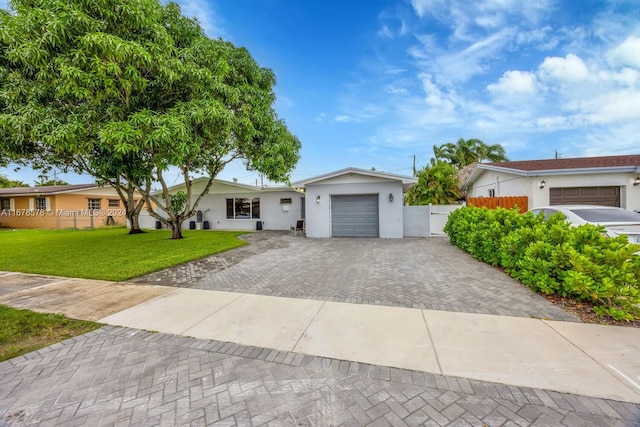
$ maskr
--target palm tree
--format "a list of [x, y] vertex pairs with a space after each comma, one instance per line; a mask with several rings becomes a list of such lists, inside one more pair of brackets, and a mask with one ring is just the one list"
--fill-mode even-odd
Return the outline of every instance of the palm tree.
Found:
[[508, 160], [504, 149], [500, 144], [486, 145], [481, 139], [470, 139], [466, 140], [461, 138], [455, 143], [447, 143], [440, 146], [433, 146], [434, 157], [431, 164], [435, 164], [439, 159], [451, 164], [458, 168], [460, 168], [476, 162], [481, 162], [484, 160], [489, 160], [495, 162]]

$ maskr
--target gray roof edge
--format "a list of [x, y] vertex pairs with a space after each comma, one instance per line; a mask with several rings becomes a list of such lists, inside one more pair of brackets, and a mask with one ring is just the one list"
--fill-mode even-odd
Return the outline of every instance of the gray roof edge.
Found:
[[[239, 189], [247, 191], [262, 192], [268, 191], [272, 192], [281, 191], [297, 191], [293, 188], [288, 186], [258, 187], [248, 184], [230, 181], [214, 178], [213, 180], [213, 184], [218, 183], [234, 187], [238, 187]], [[203, 176], [204, 177], [199, 177], [192, 180], [192, 185], [197, 182], [205, 181], [209, 180], [209, 177]], [[167, 188], [171, 191], [178, 189], [185, 186], [184, 182]], [[162, 190], [151, 193], [154, 195], [162, 194]]]
[[400, 181], [404, 184], [410, 184], [417, 183], [417, 178], [384, 172], [374, 171], [352, 167], [348, 167], [335, 171], [312, 177], [292, 183], [292, 186], [298, 186], [303, 187], [310, 184], [343, 175], [349, 173], [354, 173], [367, 176]]

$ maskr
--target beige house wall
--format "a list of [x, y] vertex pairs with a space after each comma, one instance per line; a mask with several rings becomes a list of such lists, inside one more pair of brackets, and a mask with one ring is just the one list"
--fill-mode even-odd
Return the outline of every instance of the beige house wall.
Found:
[[[72, 193], [40, 196], [47, 200], [47, 210], [36, 210], [36, 196], [7, 196], [2, 199], [12, 199], [13, 210], [0, 212], [0, 227], [7, 228], [35, 228], [52, 229], [102, 227], [106, 225], [110, 216], [117, 225], [126, 225], [126, 211], [122, 202], [114, 191], [109, 192], [102, 188], [92, 192], [84, 190], [82, 194]], [[95, 199], [100, 201], [99, 210], [89, 211], [89, 199]], [[109, 200], [113, 201], [110, 206]]]

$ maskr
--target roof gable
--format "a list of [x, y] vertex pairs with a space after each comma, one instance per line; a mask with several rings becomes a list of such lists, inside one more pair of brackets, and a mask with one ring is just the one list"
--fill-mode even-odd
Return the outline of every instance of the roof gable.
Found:
[[358, 175], [370, 178], [377, 178], [381, 180], [387, 180], [400, 181], [404, 184], [414, 184], [418, 182], [416, 178], [400, 175], [362, 169], [351, 167], [313, 177], [293, 183], [292, 186], [303, 187], [309, 185], [331, 180], [346, 175]]

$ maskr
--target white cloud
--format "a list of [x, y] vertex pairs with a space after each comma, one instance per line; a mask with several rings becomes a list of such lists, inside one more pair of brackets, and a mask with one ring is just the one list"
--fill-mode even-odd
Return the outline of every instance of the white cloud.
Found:
[[347, 115], [338, 115], [334, 117], [334, 121], [339, 122], [348, 122], [352, 121], [351, 117], [350, 117]]
[[477, 75], [485, 72], [491, 62], [503, 54], [503, 49], [512, 39], [514, 34], [512, 29], [505, 29], [477, 40], [460, 51], [451, 51], [438, 48], [432, 45], [433, 39], [425, 37], [422, 46], [409, 49], [409, 54], [418, 61], [423, 70], [438, 76], [439, 81], [448, 83], [465, 82]]
[[420, 18], [428, 14], [435, 14], [441, 9], [445, 6], [446, 2], [443, 0], [412, 0], [411, 3], [416, 13]]
[[536, 121], [536, 125], [543, 130], [549, 131], [553, 131], [570, 128], [570, 124], [565, 116], [549, 116], [545, 117], [539, 117]]
[[584, 115], [585, 120], [591, 124], [603, 124], [622, 123], [632, 120], [640, 120], [640, 91], [631, 89], [629, 90], [621, 90], [601, 93], [597, 96], [576, 100], [568, 104], [568, 107]]
[[386, 86], [385, 87], [385, 92], [389, 94], [396, 95], [409, 95], [409, 90], [401, 84], [396, 82], [393, 83]]
[[561, 81], [573, 82], [587, 79], [589, 72], [586, 65], [581, 58], [573, 54], [569, 54], [565, 57], [547, 57], [539, 67], [540, 79], [546, 79]]
[[437, 20], [449, 25], [457, 39], [469, 41], [474, 39], [477, 31], [490, 31], [510, 25], [514, 22], [520, 22], [522, 26], [536, 23], [541, 15], [549, 13], [553, 9], [551, 0], [540, 0], [533, 2], [523, 2], [519, 0], [480, 0], [472, 2], [465, 0], [412, 0], [411, 4], [417, 16], [421, 18], [433, 17]]
[[387, 67], [384, 72], [384, 74], [393, 76], [405, 73], [407, 71], [405, 68], [391, 67]]
[[607, 59], [610, 64], [614, 66], [628, 66], [640, 69], [640, 38], [634, 36], [630, 36], [622, 43], [607, 54]]
[[428, 106], [437, 108], [444, 112], [455, 110], [455, 103], [451, 99], [451, 97], [444, 94], [437, 85], [433, 81], [431, 74], [423, 73], [419, 77], [422, 81], [423, 88], [425, 95], [425, 101]]
[[516, 43], [519, 45], [534, 45], [536, 49], [544, 51], [550, 50], [556, 47], [559, 43], [559, 39], [553, 32], [553, 30], [549, 25], [542, 28], [537, 28], [530, 31], [520, 31], [516, 36]]
[[519, 71], [506, 71], [497, 83], [488, 84], [487, 89], [491, 92], [502, 95], [525, 94], [535, 94], [537, 79], [534, 73]]

